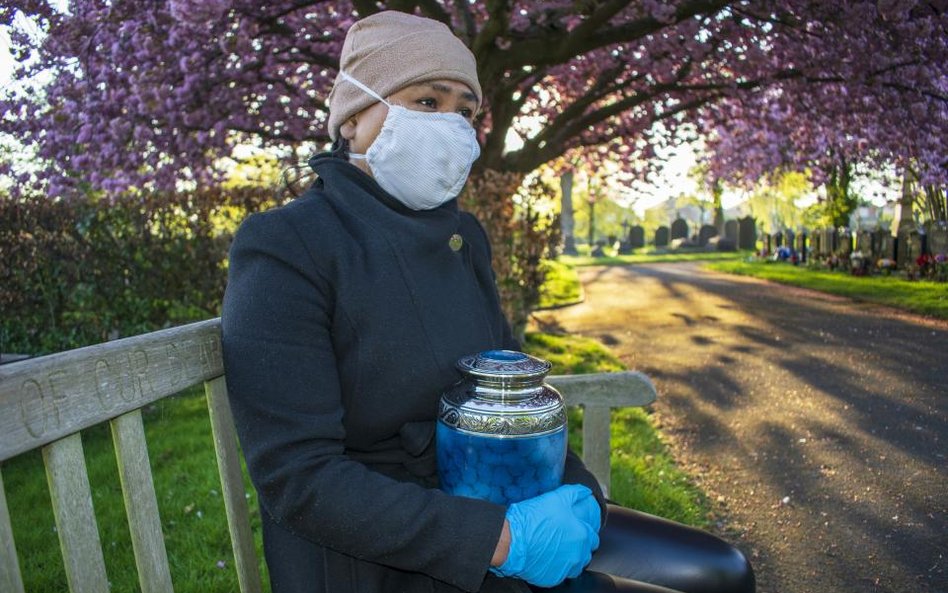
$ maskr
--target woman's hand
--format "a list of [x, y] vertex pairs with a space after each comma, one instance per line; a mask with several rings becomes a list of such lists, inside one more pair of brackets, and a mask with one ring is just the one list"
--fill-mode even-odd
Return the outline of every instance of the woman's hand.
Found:
[[506, 561], [509, 551], [511, 538], [509, 521], [505, 519], [500, 538], [496, 546], [491, 562], [491, 567], [499, 567]]
[[[600, 520], [598, 505], [589, 489], [581, 485], [566, 485], [534, 498], [510, 505], [501, 537], [494, 554], [494, 561], [501, 560], [504, 546], [509, 548], [499, 567], [492, 562], [491, 571], [501, 576], [520, 578], [535, 586], [550, 587], [557, 585], [567, 578], [576, 578], [589, 562], [593, 551], [598, 548]], [[509, 539], [505, 544], [505, 533]]]

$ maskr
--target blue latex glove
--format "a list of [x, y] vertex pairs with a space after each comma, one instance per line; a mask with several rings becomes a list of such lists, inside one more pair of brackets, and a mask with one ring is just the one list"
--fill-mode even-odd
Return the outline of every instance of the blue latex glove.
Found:
[[[573, 504], [572, 508], [574, 516], [592, 528], [598, 534], [601, 527], [601, 507], [593, 494], [587, 487], [576, 485], [587, 491], [590, 495], [578, 497]], [[598, 537], [596, 543], [591, 550], [595, 551], [598, 547]]]
[[[510, 547], [506, 561], [499, 567], [489, 568], [493, 573], [506, 577], [518, 577], [533, 585], [544, 587], [554, 587], [568, 578], [576, 578], [590, 561], [592, 551], [598, 548], [600, 516], [597, 502], [588, 487], [573, 484], [563, 486], [542, 495], [509, 506], [506, 514], [511, 536]], [[590, 502], [595, 508], [595, 513], [590, 512]]]

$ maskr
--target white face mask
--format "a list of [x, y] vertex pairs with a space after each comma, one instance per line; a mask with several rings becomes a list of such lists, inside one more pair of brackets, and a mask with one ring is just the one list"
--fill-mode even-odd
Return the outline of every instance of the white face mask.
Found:
[[459, 194], [469, 174], [473, 163], [481, 154], [474, 129], [464, 117], [456, 113], [435, 113], [410, 110], [402, 106], [390, 104], [373, 91], [342, 71], [342, 77], [388, 106], [388, 112], [381, 130], [365, 154], [349, 153], [350, 158], [365, 160], [378, 184], [389, 193], [410, 208], [416, 210], [430, 210], [448, 202]]

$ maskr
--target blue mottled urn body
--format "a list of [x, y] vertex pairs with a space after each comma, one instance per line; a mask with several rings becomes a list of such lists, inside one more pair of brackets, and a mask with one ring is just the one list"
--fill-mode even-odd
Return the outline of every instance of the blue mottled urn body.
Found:
[[549, 363], [519, 352], [495, 350], [465, 357], [458, 361], [458, 368], [467, 376], [444, 393], [441, 399], [436, 437], [439, 479], [442, 490], [455, 495], [484, 499], [503, 505], [533, 497], [556, 488], [561, 484], [566, 455], [567, 435], [565, 406], [559, 393], [542, 381], [551, 368]]

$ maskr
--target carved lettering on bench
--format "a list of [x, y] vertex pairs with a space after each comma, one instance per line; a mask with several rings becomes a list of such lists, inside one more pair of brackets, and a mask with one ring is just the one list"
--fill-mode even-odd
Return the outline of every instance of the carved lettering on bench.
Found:
[[155, 392], [155, 386], [148, 378], [148, 356], [144, 350], [140, 349], [128, 353], [122, 358], [111, 362], [106, 359], [99, 359], [95, 361], [94, 368], [96, 395], [102, 410], [107, 411], [114, 407], [117, 402], [112, 398], [116, 397], [126, 402], [132, 402], [146, 394], [146, 388], [150, 392]]
[[128, 396], [123, 392], [122, 396], [125, 401], [129, 402], [133, 401], [136, 397], [142, 397], [146, 392], [146, 388], [151, 392], [155, 391], [154, 385], [150, 382], [146, 385], [148, 370], [148, 357], [146, 352], [140, 348], [127, 354], [126, 358], [128, 369], [128, 378], [131, 383], [131, 387], [128, 391]]
[[167, 343], [165, 351], [165, 357], [168, 363], [167, 375], [171, 386], [175, 387], [184, 380], [184, 364], [178, 353], [178, 347], [176, 343]]
[[27, 379], [20, 390], [23, 396], [19, 401], [21, 422], [31, 436], [35, 438], [41, 437], [48, 431], [59, 427], [61, 422], [60, 414], [57, 400], [65, 396], [57, 396], [53, 383], [53, 375], [50, 375], [50, 389], [45, 391], [39, 382], [33, 379]]
[[113, 406], [111, 398], [113, 394], [116, 390], [122, 391], [122, 385], [114, 379], [116, 378], [107, 360], [103, 359], [99, 359], [95, 361], [94, 370], [96, 394], [100, 407], [103, 411], [109, 410]]

